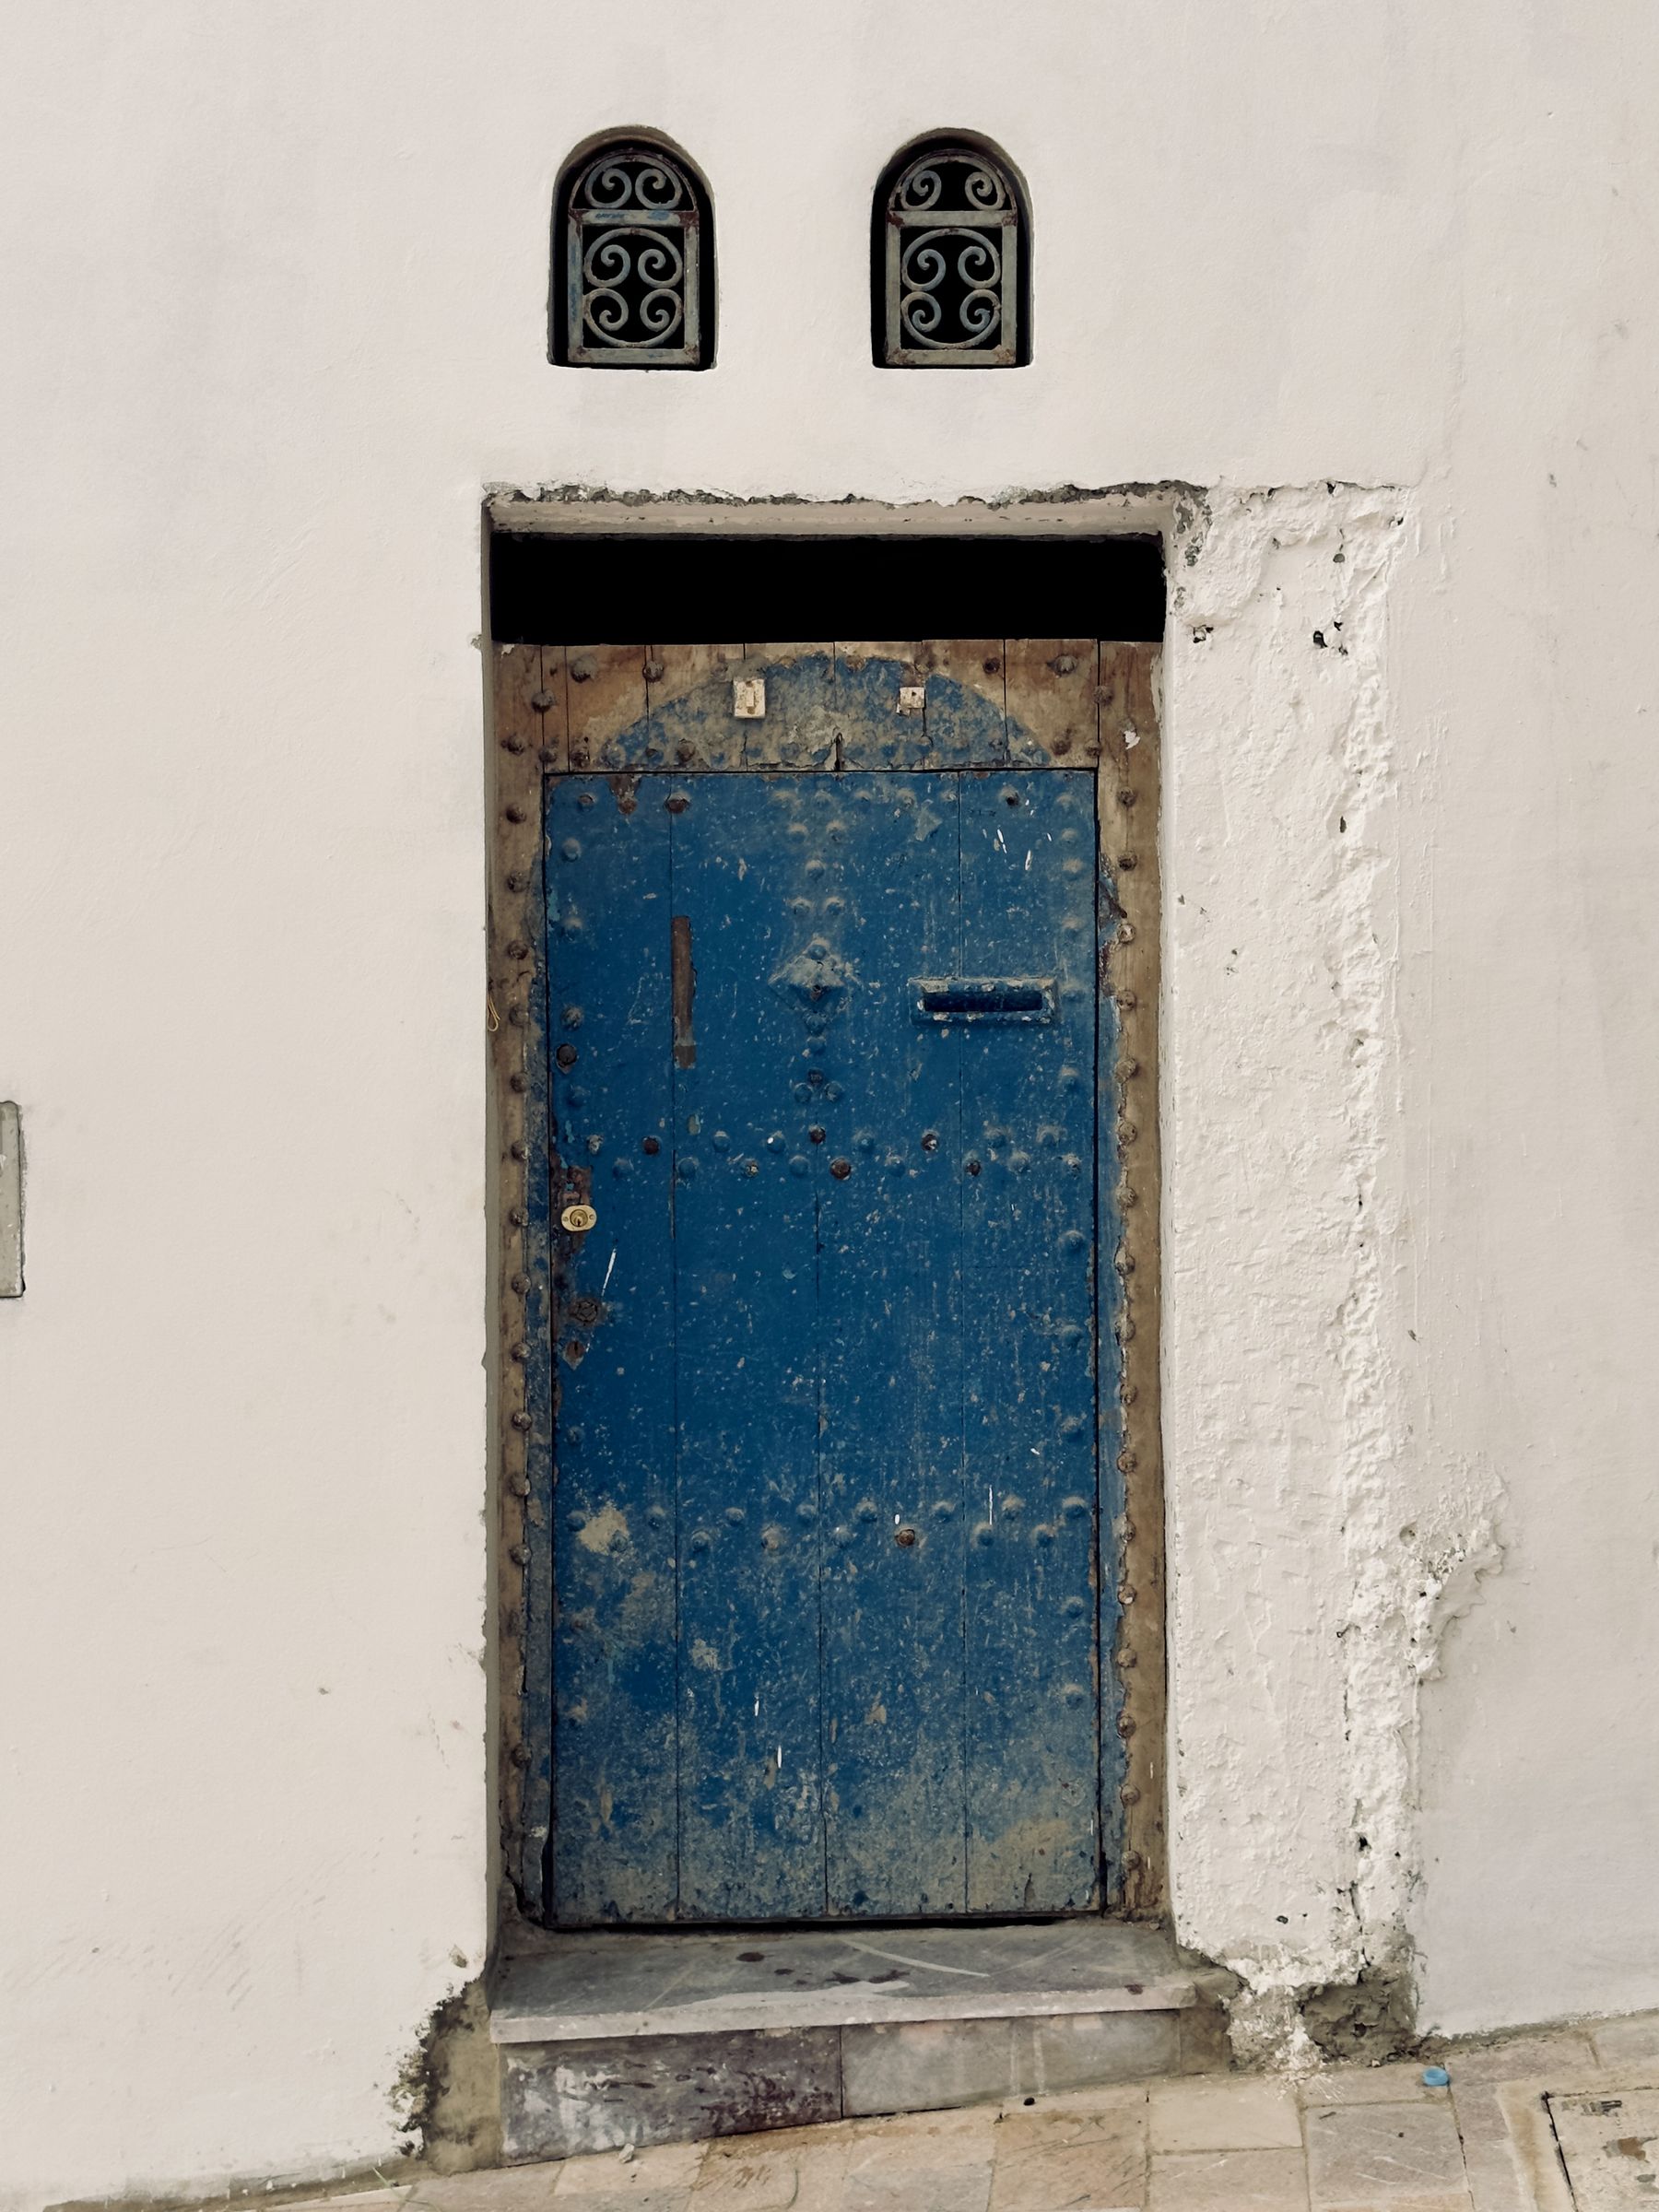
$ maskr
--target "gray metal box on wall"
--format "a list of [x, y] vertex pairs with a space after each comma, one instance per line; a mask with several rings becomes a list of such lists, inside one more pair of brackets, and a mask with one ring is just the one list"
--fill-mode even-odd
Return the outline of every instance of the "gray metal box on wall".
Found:
[[15, 1102], [0, 1101], [0, 1298], [20, 1297], [24, 1288], [22, 1228], [22, 1166], [19, 1109]]

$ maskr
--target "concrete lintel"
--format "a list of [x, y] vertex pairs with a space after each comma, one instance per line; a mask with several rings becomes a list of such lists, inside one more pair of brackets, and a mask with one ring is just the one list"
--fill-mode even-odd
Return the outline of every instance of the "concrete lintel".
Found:
[[1180, 511], [1201, 508], [1206, 496], [1188, 485], [1168, 483], [1015, 495], [1004, 501], [971, 500], [895, 503], [865, 498], [829, 502], [790, 498], [739, 500], [693, 494], [655, 496], [577, 488], [547, 488], [535, 491], [492, 486], [486, 497], [492, 527], [513, 533], [581, 536], [718, 535], [815, 537], [987, 535], [1052, 538], [1136, 534], [1166, 535]]

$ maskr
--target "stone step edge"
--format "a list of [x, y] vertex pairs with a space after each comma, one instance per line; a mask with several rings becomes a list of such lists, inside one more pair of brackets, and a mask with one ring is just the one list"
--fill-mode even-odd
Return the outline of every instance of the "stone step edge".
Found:
[[515, 1999], [509, 2005], [491, 2005], [489, 2037], [498, 2045], [606, 2041], [770, 2030], [793, 2030], [1128, 2012], [1163, 2012], [1191, 2009], [1200, 2001], [1194, 1979], [1179, 1975], [1130, 1986], [1122, 1983], [1064, 1989], [906, 1994], [892, 1984], [762, 1995], [727, 1995], [678, 2007], [633, 2012], [572, 2012]]

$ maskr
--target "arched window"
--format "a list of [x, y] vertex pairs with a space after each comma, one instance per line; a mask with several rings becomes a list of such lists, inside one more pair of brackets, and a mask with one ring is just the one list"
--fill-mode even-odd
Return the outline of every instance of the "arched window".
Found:
[[712, 211], [706, 189], [687, 159], [660, 143], [634, 135], [591, 146], [573, 158], [561, 175], [555, 201], [551, 302], [551, 356], [559, 363], [595, 368], [703, 369], [713, 362], [713, 246]]
[[934, 137], [905, 148], [887, 168], [878, 182], [874, 209], [872, 282], [875, 361], [894, 368], [993, 368], [1018, 366], [1029, 359], [1029, 225], [1023, 189], [1010, 163], [988, 144], [959, 137]]

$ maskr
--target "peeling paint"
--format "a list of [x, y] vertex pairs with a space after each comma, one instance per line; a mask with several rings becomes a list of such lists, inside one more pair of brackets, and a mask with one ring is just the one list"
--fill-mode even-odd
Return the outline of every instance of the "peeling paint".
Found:
[[626, 1516], [615, 1503], [607, 1502], [588, 1517], [576, 1534], [576, 1540], [585, 1550], [602, 1556], [614, 1554], [627, 1545], [629, 1532]]

